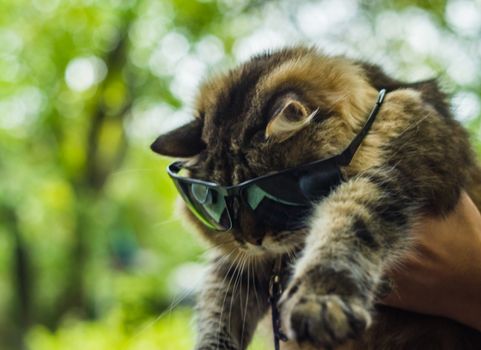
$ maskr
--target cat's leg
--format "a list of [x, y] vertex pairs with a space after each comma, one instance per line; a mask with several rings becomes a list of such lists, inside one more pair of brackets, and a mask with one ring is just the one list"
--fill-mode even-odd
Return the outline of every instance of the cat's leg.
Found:
[[359, 176], [343, 184], [316, 208], [305, 249], [295, 268], [291, 282], [281, 299], [280, 305], [284, 330], [290, 338], [300, 343], [305, 342], [318, 347], [330, 348], [358, 335], [371, 324], [371, 313], [377, 287], [380, 285], [383, 269], [402, 249], [408, 247], [409, 239], [407, 233], [418, 206], [414, 198], [403, 191], [403, 187], [396, 177], [396, 173], [392, 171], [375, 173], [370, 176]]
[[268, 305], [268, 281], [259, 277], [262, 268], [239, 253], [232, 261], [224, 259], [214, 261], [211, 265], [197, 305], [197, 319], [198, 329], [197, 350], [237, 350], [246, 349], [251, 340], [257, 324], [261, 317], [266, 313]]

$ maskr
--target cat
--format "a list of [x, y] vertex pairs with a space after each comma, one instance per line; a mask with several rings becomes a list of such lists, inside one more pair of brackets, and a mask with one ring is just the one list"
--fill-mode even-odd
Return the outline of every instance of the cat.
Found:
[[481, 173], [465, 130], [452, 116], [447, 99], [435, 80], [407, 83], [390, 78], [378, 66], [340, 56], [329, 56], [312, 47], [297, 46], [260, 54], [237, 67], [204, 82], [199, 89], [193, 121], [158, 138], [152, 145], [152, 150], [162, 155], [185, 159], [188, 177], [227, 186], [339, 154], [361, 130], [382, 88], [387, 92], [374, 122], [348, 165], [341, 167], [343, 181], [326, 196], [314, 202], [302, 228], [285, 230], [268, 225], [242, 205], [236, 205], [237, 223], [227, 232], [219, 232], [208, 227], [184, 204], [184, 213], [215, 251], [197, 306], [198, 335], [196, 350], [246, 349], [260, 320], [269, 312], [269, 284], [275, 264], [282, 260], [281, 281], [284, 291], [278, 304], [283, 331], [290, 340], [282, 346], [286, 349], [330, 349], [342, 346], [352, 349], [481, 349], [481, 333], [444, 318], [420, 315], [375, 305], [385, 285], [384, 273], [413, 244], [408, 232], [422, 215], [446, 215], [455, 207], [462, 189], [466, 190], [477, 206], [481, 209]]

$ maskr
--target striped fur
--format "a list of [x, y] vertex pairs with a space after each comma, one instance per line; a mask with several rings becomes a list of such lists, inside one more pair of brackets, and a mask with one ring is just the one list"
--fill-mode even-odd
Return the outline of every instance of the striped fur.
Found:
[[[198, 303], [198, 334], [197, 349], [246, 349], [259, 321], [267, 312], [268, 283], [274, 260], [281, 255], [291, 263], [283, 275], [285, 290], [280, 303], [284, 329], [291, 339], [284, 349], [342, 348], [346, 349], [428, 349], [428, 338], [436, 349], [481, 349], [481, 334], [448, 320], [376, 307], [375, 300], [383, 286], [383, 272], [398, 260], [402, 253], [412, 245], [409, 232], [422, 214], [445, 215], [455, 206], [462, 188], [466, 189], [477, 205], [481, 208], [481, 171], [477, 165], [465, 131], [450, 115], [449, 106], [434, 81], [409, 84], [390, 79], [378, 67], [344, 58], [326, 56], [311, 48], [296, 47], [258, 56], [227, 73], [203, 83], [197, 100], [198, 130], [192, 134], [201, 135], [201, 140], [196, 140], [197, 150], [189, 159], [191, 176], [224, 184], [235, 184], [253, 177], [337, 154], [343, 149], [362, 127], [379, 89], [385, 88], [389, 91], [376, 121], [350, 165], [342, 169], [347, 180], [327, 198], [316, 204], [308, 229], [296, 232], [276, 232], [260, 222], [253, 221], [248, 212], [241, 210], [239, 226], [229, 233], [215, 233], [204, 227], [186, 210], [186, 215], [205, 239], [218, 248]], [[298, 128], [282, 125], [281, 130], [289, 130], [289, 137], [265, 137], [267, 127], [276, 115], [276, 103], [288, 94], [296, 94], [306, 111], [319, 111], [309, 123]], [[173, 144], [191, 142], [183, 133]], [[171, 147], [163, 153], [175, 155]], [[167, 137], [176, 137], [175, 131]], [[251, 244], [261, 241], [262, 245]]]

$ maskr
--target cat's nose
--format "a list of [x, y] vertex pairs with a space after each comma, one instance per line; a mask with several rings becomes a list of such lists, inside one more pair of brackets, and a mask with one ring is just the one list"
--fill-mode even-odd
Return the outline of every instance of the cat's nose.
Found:
[[263, 240], [265, 235], [265, 230], [262, 224], [256, 221], [254, 217], [250, 211], [242, 207], [239, 212], [239, 228], [242, 235], [242, 239], [254, 245], [258, 246], [262, 245]]
[[254, 237], [246, 236], [248, 237], [244, 237], [246, 241], [256, 246], [261, 246], [263, 241], [263, 237]]

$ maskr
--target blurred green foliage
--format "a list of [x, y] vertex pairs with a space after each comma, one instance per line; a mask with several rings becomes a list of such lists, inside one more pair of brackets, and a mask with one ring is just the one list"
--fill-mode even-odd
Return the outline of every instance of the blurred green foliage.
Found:
[[[190, 325], [192, 316], [190, 311], [181, 309], [160, 319], [147, 319], [139, 324], [139, 330], [133, 331], [125, 326], [125, 316], [118, 312], [110, 314], [98, 321], [90, 322], [68, 322], [54, 334], [41, 326], [35, 327], [28, 335], [27, 342], [32, 348], [40, 350], [62, 350], [66, 349], [77, 350], [89, 349], [94, 350], [114, 349], [119, 350], [184, 350], [192, 349], [194, 344], [194, 337]], [[264, 349], [268, 346], [265, 340], [256, 339], [250, 347], [251, 350], [259, 350]]]
[[28, 334], [27, 343], [33, 348], [41, 350], [85, 349], [98, 350], [110, 349], [127, 350], [145, 350], [164, 349], [168, 350], [189, 349], [193, 348], [193, 336], [190, 330], [186, 325], [190, 324], [191, 314], [182, 309], [158, 321], [149, 318], [139, 325], [139, 330], [133, 331], [125, 326], [125, 316], [119, 310], [104, 317], [100, 321], [86, 322], [67, 322], [54, 334], [41, 326], [36, 327]]
[[[164, 171], [167, 161], [150, 153], [148, 146], [157, 134], [186, 121], [191, 115], [190, 107], [196, 86], [202, 77], [223, 69], [261, 49], [300, 42], [315, 43], [332, 52], [347, 52], [382, 64], [399, 78], [418, 79], [436, 75], [454, 95], [456, 111], [473, 135], [473, 141], [480, 150], [481, 110], [481, 50], [480, 3], [461, 0], [411, 1], [340, 1], [152, 0], [0, 0], [0, 349], [185, 349], [191, 348], [193, 340], [190, 310], [192, 285], [186, 285], [185, 276], [198, 275], [199, 267], [186, 262], [202, 263], [203, 248], [174, 215], [175, 192]], [[252, 348], [265, 348], [259, 340]]]

